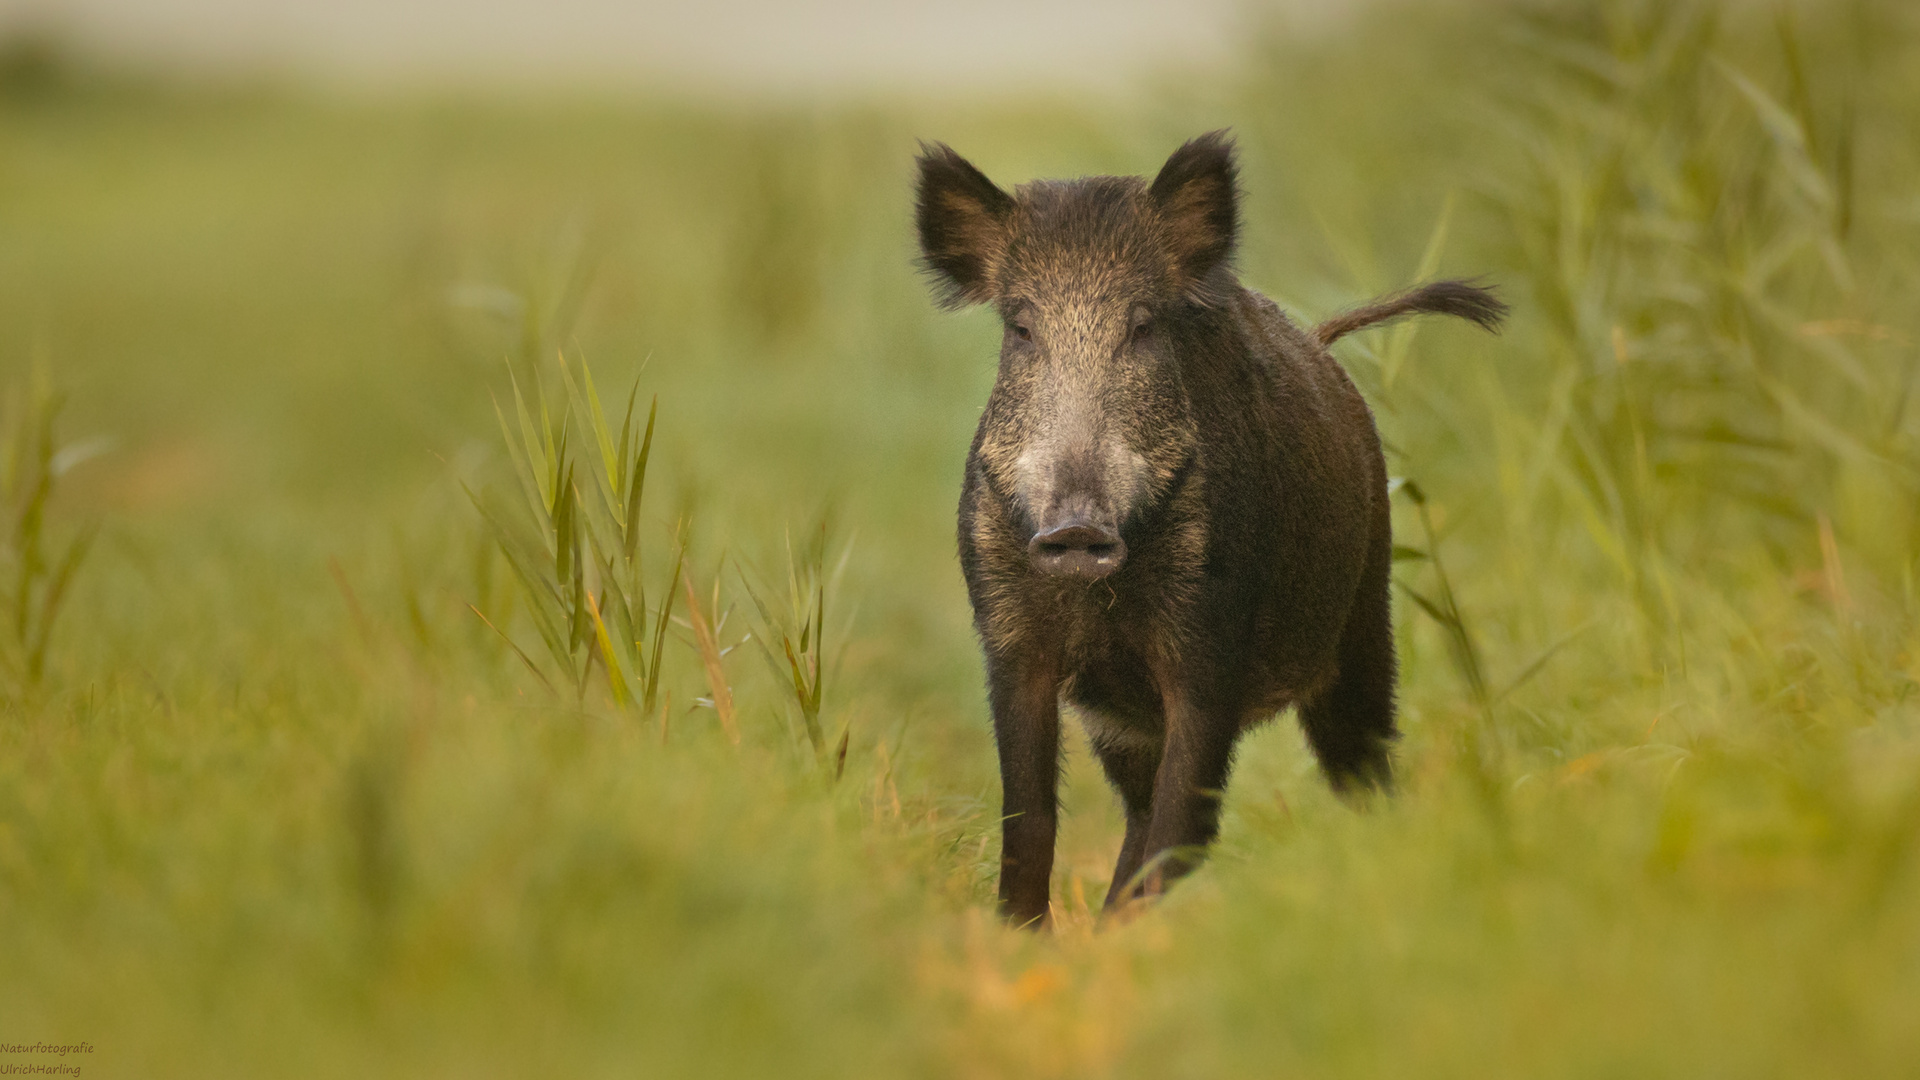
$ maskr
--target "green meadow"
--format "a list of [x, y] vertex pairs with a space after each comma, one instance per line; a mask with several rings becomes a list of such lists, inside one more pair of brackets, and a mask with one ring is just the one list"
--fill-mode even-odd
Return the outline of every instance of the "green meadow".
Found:
[[[98, 70], [22, 44], [0, 61], [0, 750], [0, 1069], [57, 1065], [91, 1077], [947, 1076], [1910, 1077], [1920, 1060], [1920, 17], [1906, 0], [1487, 2], [1388, 5], [1308, 36], [1275, 25], [1219, 71], [1153, 77], [1114, 97], [749, 101], [466, 93], [353, 93]], [[1443, 321], [1368, 331], [1336, 349], [1376, 412], [1398, 488], [1396, 617], [1403, 664], [1399, 794], [1358, 807], [1330, 795], [1290, 717], [1244, 740], [1212, 859], [1155, 906], [1123, 922], [1097, 918], [1122, 829], [1117, 804], [1072, 725], [1052, 934], [1015, 933], [993, 918], [999, 775], [952, 528], [966, 446], [995, 372], [994, 316], [937, 312], [915, 267], [909, 198], [916, 137], [948, 141], [997, 180], [1152, 171], [1186, 137], [1226, 125], [1238, 135], [1245, 200], [1241, 277], [1305, 321], [1429, 276], [1483, 276], [1515, 309], [1501, 337]]]

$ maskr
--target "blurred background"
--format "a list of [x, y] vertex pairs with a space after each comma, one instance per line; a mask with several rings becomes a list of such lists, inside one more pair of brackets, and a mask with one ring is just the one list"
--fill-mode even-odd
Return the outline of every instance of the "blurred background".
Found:
[[[204, 72], [293, 74], [351, 85], [462, 85], [470, 88], [595, 87], [737, 96], [895, 91], [999, 92], [1072, 87], [1114, 89], [1145, 70], [1214, 65], [1233, 58], [1235, 41], [1258, 9], [1232, 0], [1173, 5], [1136, 0], [1100, 5], [1063, 0], [1017, 3], [996, 0], [968, 7], [872, 0], [790, 4], [745, 0], [699, 5], [573, 0], [557, 3], [433, 0], [306, 5], [213, 0], [10, 0], [2, 18], [7, 31], [47, 34], [102, 58]], [[1284, 0], [1275, 6], [1302, 25], [1324, 25], [1352, 6], [1352, 0]]]
[[[88, 1041], [85, 1075], [1437, 1075], [1897, 1075], [1920, 1055], [1920, 393], [1920, 9], [1906, 0], [1281, 0], [1259, 3], [704, 4], [0, 0], [0, 1043]], [[1245, 197], [1240, 276], [1305, 322], [1430, 276], [1484, 277], [1515, 307], [1500, 338], [1437, 322], [1366, 332], [1337, 351], [1376, 413], [1396, 478], [1396, 615], [1403, 666], [1402, 794], [1362, 814], [1330, 797], [1290, 720], [1245, 740], [1214, 860], [1154, 911], [1122, 927], [1096, 924], [1121, 820], [1078, 735], [1070, 736], [1053, 937], [1009, 935], [992, 921], [999, 780], [951, 530], [966, 448], [995, 372], [993, 314], [936, 311], [916, 266], [909, 201], [917, 139], [946, 140], [998, 181], [1154, 170], [1183, 139], [1224, 126], [1237, 136]], [[637, 517], [604, 512], [635, 489], [644, 418], [658, 401]]]

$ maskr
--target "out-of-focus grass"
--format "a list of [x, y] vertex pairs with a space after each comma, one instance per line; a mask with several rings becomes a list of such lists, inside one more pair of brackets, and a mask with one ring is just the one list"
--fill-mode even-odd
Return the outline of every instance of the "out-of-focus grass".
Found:
[[[114, 450], [63, 475], [49, 529], [105, 522], [34, 691], [12, 693], [0, 718], [0, 1042], [91, 1042], [85, 1075], [1832, 1075], [1902, 1075], [1920, 1055], [1920, 747], [1915, 597], [1920, 261], [1920, 26], [1898, 0], [1784, 7], [1616, 0], [1584, 5], [1470, 4], [1368, 15], [1334, 38], [1253, 42], [1245, 72], [1155, 88], [1132, 103], [727, 110], [682, 104], [327, 102], [282, 92], [197, 90], [44, 72], [0, 84], [0, 356], [14, 373], [50, 356], [70, 436], [111, 435]], [[1152, 169], [1181, 137], [1230, 122], [1241, 135], [1248, 203], [1243, 276], [1309, 318], [1426, 272], [1489, 274], [1518, 311], [1499, 341], [1443, 325], [1376, 332], [1341, 347], [1423, 509], [1402, 499], [1403, 562], [1404, 595], [1443, 596], [1449, 626], [1403, 604], [1404, 792], [1362, 813], [1330, 797], [1289, 723], [1245, 743], [1213, 862], [1140, 920], [1096, 933], [1092, 916], [1120, 836], [1111, 796], [1074, 745], [1052, 937], [1008, 933], [990, 920], [994, 762], [950, 530], [961, 460], [992, 373], [990, 317], [934, 314], [912, 269], [906, 193], [913, 136], [947, 138], [998, 178]], [[859, 612], [820, 707], [819, 731], [852, 733], [838, 782], [788, 712], [797, 693], [740, 650], [724, 656], [741, 742], [725, 737], [690, 633], [662, 653], [667, 730], [607, 695], [548, 692], [466, 605], [538, 647], [519, 587], [458, 484], [514, 495], [490, 400], [510, 397], [500, 358], [537, 367], [561, 351], [658, 400], [639, 580], [667, 581], [680, 535], [706, 616], [752, 606], [726, 562], [774, 569], [824, 511], [859, 540], [832, 608]]]

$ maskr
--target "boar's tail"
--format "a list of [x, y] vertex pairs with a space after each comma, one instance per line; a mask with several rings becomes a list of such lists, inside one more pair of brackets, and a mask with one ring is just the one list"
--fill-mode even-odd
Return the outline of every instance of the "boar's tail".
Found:
[[1341, 314], [1318, 325], [1313, 331], [1323, 347], [1354, 331], [1408, 314], [1431, 313], [1450, 315], [1470, 320], [1488, 331], [1497, 332], [1509, 309], [1491, 290], [1466, 282], [1449, 280], [1429, 283], [1404, 292], [1388, 296]]

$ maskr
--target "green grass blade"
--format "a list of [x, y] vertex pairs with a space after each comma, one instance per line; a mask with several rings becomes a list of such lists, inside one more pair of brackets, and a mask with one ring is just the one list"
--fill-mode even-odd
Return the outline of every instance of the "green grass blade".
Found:
[[651, 656], [646, 669], [645, 705], [648, 712], [652, 711], [659, 680], [664, 646], [674, 604], [676, 600], [684, 566], [684, 547], [676, 555], [669, 584], [663, 596], [653, 629], [651, 645]]
[[637, 559], [639, 528], [639, 517], [656, 421], [658, 405], [657, 394], [652, 400], [639, 450], [634, 462], [627, 495], [625, 521], [626, 558], [630, 561]]
[[617, 707], [625, 707], [629, 699], [625, 674], [620, 664], [597, 602], [592, 593], [587, 593], [587, 603], [603, 665], [606, 671], [608, 685]]
[[[556, 465], [556, 458], [550, 429], [545, 428], [545, 410], [542, 402], [542, 428], [536, 428], [517, 378], [509, 365], [509, 377], [512, 388], [520, 434], [519, 451], [512, 455], [534, 478], [539, 491], [541, 506], [551, 506], [554, 496], [552, 478]], [[514, 441], [510, 436], [507, 440], [510, 452], [514, 452]]]
[[547, 517], [550, 498], [546, 489], [544, 463], [537, 467], [527, 460], [523, 449], [516, 445], [511, 428], [496, 397], [493, 403], [517, 487], [525, 498], [533, 520], [544, 521]]
[[41, 601], [36, 630], [38, 640], [30, 648], [27, 667], [28, 679], [37, 683], [42, 676], [53, 627], [59, 616], [66, 593], [80, 564], [84, 560], [98, 533], [98, 525], [89, 525], [71, 542], [46, 586]]

